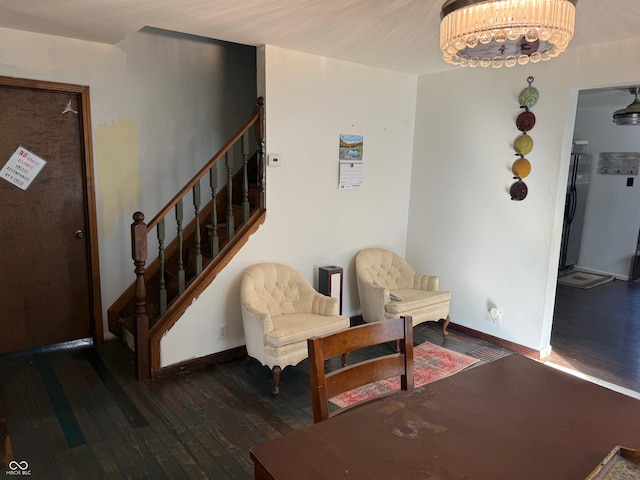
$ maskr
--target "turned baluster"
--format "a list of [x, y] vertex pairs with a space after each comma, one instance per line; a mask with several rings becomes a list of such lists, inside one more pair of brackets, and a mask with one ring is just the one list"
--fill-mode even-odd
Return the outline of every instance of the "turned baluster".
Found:
[[182, 225], [183, 221], [183, 206], [182, 199], [180, 199], [175, 206], [175, 210], [177, 229], [178, 258], [177, 261], [178, 285], [178, 294], [182, 294], [185, 289], [185, 274], [183, 256], [183, 229]]
[[160, 275], [159, 282], [160, 316], [167, 312], [167, 293], [165, 277], [165, 249], [164, 244], [166, 236], [165, 235], [165, 221], [163, 217], [159, 222], [157, 228], [157, 235], [159, 246], [159, 253], [158, 257], [159, 261], [159, 273]]
[[243, 179], [242, 202], [242, 211], [243, 223], [246, 223], [248, 221], [250, 213], [250, 206], [248, 196], [248, 169], [249, 149], [249, 145], [248, 134], [249, 133], [245, 132], [242, 137], [242, 144], [243, 166]]
[[211, 224], [210, 239], [211, 257], [214, 258], [218, 255], [219, 249], [219, 241], [217, 221], [217, 202], [216, 198], [217, 192], [217, 165], [215, 165], [210, 170], [210, 183], [212, 202]]
[[265, 172], [264, 161], [265, 147], [264, 104], [264, 98], [259, 96], [254, 112], [259, 113], [259, 118], [256, 123], [255, 128], [255, 135], [257, 146], [257, 183], [259, 208], [264, 209], [265, 207]]
[[195, 263], [195, 275], [198, 276], [201, 274], [202, 270], [201, 236], [200, 223], [200, 215], [201, 197], [200, 184], [199, 182], [194, 185], [192, 190], [193, 194], [193, 200], [195, 219], [194, 243]]
[[226, 154], [227, 178], [228, 206], [227, 204], [227, 225], [228, 237], [227, 241], [231, 240], [234, 235], [234, 226], [233, 203], [233, 191], [232, 187], [233, 171], [234, 160], [233, 157], [233, 149], [231, 148]]

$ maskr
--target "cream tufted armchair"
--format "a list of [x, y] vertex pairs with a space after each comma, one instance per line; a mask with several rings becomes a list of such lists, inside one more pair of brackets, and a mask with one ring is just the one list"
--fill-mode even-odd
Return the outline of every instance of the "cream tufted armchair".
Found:
[[318, 293], [298, 271], [285, 265], [273, 263], [260, 263], [247, 268], [243, 274], [241, 282], [241, 305], [244, 330], [248, 355], [273, 370], [274, 395], [279, 394], [279, 387], [281, 370], [287, 366], [296, 364], [308, 357], [307, 338], [324, 335], [348, 327], [350, 322], [348, 317], [339, 315], [339, 300]]
[[358, 289], [364, 322], [373, 322], [396, 318], [402, 315], [412, 316], [414, 326], [423, 322], [444, 320], [442, 329], [443, 335], [447, 335], [447, 327], [450, 321], [449, 313], [451, 293], [447, 291], [438, 291], [440, 277], [418, 273], [400, 256], [390, 251], [380, 248], [370, 248], [360, 251], [356, 256], [355, 265]]

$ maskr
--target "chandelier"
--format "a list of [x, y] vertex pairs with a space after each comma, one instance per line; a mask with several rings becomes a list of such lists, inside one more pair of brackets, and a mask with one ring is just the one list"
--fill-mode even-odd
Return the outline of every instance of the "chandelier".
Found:
[[474, 67], [478, 66], [499, 68], [503, 66], [511, 67], [515, 65], [549, 60], [564, 51], [574, 34], [575, 11], [576, 0], [447, 0], [442, 7], [441, 13], [440, 46], [445, 61], [450, 64]]
[[640, 92], [640, 87], [635, 87], [628, 90], [632, 95], [635, 94], [635, 100], [629, 105], [626, 108], [615, 111], [613, 115], [613, 122], [617, 125], [640, 125], [640, 101], [637, 96]]

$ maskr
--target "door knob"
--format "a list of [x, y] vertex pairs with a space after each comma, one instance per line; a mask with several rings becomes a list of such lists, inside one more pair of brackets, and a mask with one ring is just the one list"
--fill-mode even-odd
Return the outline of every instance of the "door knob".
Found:
[[84, 232], [80, 229], [79, 229], [75, 231], [74, 234], [76, 238], [83, 239], [84, 237]]

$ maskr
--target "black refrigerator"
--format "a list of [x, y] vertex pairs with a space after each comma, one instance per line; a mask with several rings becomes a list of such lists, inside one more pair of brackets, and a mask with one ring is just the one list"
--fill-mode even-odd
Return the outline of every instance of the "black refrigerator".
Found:
[[586, 201], [591, 173], [591, 155], [584, 153], [572, 153], [569, 170], [565, 205], [563, 229], [561, 246], [559, 268], [560, 273], [572, 269], [578, 262], [582, 233]]

